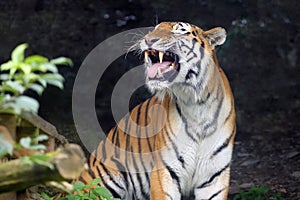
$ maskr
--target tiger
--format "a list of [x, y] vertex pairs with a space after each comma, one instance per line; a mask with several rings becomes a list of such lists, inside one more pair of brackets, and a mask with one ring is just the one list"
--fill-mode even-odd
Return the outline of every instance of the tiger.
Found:
[[105, 139], [100, 142], [88, 159], [89, 169], [81, 174], [78, 180], [86, 183], [95, 178], [101, 178], [99, 185], [107, 188], [114, 197], [129, 200], [133, 199], [168, 200], [186, 199], [209, 200], [227, 199], [229, 187], [231, 161], [236, 131], [236, 117], [234, 105], [234, 99], [228, 79], [219, 65], [216, 54], [216, 47], [223, 44], [226, 39], [226, 30], [220, 27], [215, 28], [205, 31], [194, 25], [184, 22], [162, 22], [155, 27], [134, 45], [134, 49], [144, 56], [146, 86], [153, 96], [135, 107], [132, 111], [119, 121], [115, 127], [110, 130]]

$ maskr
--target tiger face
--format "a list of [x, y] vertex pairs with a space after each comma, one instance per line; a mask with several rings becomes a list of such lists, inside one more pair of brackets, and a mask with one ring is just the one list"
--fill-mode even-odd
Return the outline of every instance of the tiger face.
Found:
[[201, 71], [202, 66], [209, 64], [213, 59], [213, 51], [215, 46], [223, 44], [226, 38], [226, 31], [222, 28], [216, 28], [206, 31], [204, 31], [198, 27], [187, 23], [179, 22], [163, 22], [155, 27], [153, 31], [149, 32], [140, 42], [140, 48], [145, 57], [146, 75], [146, 84], [150, 91], [157, 94], [161, 93], [163, 97], [166, 91], [172, 95], [178, 90], [185, 91], [185, 95], [190, 96], [197, 95], [201, 89], [198, 84], [201, 80], [203, 75]]

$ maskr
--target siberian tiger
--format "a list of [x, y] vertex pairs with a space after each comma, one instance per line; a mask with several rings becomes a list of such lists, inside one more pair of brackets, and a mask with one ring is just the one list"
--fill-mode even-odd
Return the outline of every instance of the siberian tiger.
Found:
[[153, 200], [182, 199], [227, 199], [230, 173], [230, 166], [236, 128], [235, 121], [235, 113], [233, 96], [227, 79], [216, 58], [215, 47], [224, 43], [227, 34], [223, 28], [216, 28], [206, 31], [189, 23], [177, 22], [164, 22], [157, 25], [152, 31], [147, 34], [137, 43], [138, 51], [144, 54], [145, 58], [146, 84], [154, 96], [136, 107], [126, 116], [108, 134], [106, 139], [100, 142], [97, 148], [88, 159], [89, 170], [82, 174], [79, 180], [86, 183], [90, 180], [100, 176], [102, 180], [100, 184], [108, 189], [114, 197], [118, 197], [122, 199], [149, 199]]

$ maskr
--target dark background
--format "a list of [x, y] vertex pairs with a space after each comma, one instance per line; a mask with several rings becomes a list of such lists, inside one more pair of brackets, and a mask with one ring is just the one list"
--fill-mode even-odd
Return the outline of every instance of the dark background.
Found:
[[[61, 68], [61, 72], [66, 79], [64, 91], [49, 87], [43, 96], [38, 98], [41, 105], [39, 114], [56, 126], [61, 134], [65, 135], [71, 142], [79, 142], [72, 117], [71, 103], [72, 89], [76, 74], [83, 60], [93, 48], [105, 39], [119, 32], [134, 28], [152, 26], [163, 21], [186, 21], [206, 29], [218, 26], [224, 27], [228, 33], [227, 41], [218, 51], [219, 62], [228, 76], [234, 93], [236, 105], [238, 126], [233, 161], [231, 185], [231, 194], [242, 188], [248, 188], [253, 185], [268, 186], [273, 190], [290, 199], [300, 198], [300, 143], [299, 120], [300, 114], [299, 83], [300, 5], [298, 0], [226, 0], [220, 1], [204, 0], [141, 1], [133, 0], [126, 1], [82, 0], [16, 0], [8, 1], [0, 0], [0, 63], [7, 61], [13, 48], [20, 43], [27, 42], [30, 46], [26, 53], [31, 54], [36, 53], [52, 58], [64, 55], [71, 58], [74, 62], [74, 68]], [[126, 60], [123, 56], [111, 65], [102, 83], [108, 91], [112, 89], [119, 76], [126, 72], [129, 68], [141, 62], [141, 58], [130, 55]], [[99, 90], [96, 95], [96, 106], [100, 121], [108, 130], [114, 123], [110, 115], [110, 99], [109, 92]], [[149, 95], [142, 89], [132, 102], [134, 104]]]

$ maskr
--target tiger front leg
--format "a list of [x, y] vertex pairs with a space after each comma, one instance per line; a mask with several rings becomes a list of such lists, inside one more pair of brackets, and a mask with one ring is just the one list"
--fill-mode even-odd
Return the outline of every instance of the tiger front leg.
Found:
[[196, 187], [194, 191], [196, 200], [204, 199], [215, 200], [227, 200], [229, 186], [230, 174], [230, 169], [228, 165], [227, 167], [222, 169], [222, 170], [217, 172], [214, 174], [207, 180], [201, 183]]
[[179, 180], [177, 176], [172, 170], [165, 167], [159, 169], [151, 171], [150, 190], [150, 200], [164, 200], [179, 199], [181, 198], [181, 194], [180, 189]]

